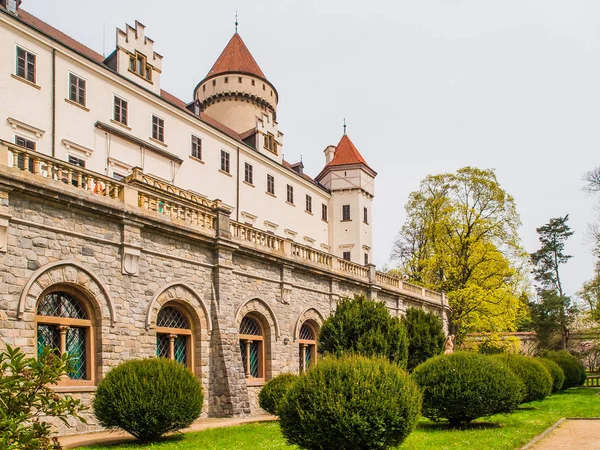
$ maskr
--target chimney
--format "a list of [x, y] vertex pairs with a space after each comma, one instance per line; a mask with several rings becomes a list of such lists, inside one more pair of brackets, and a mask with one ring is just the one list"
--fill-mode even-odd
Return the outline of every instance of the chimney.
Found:
[[325, 156], [326, 160], [326, 164], [329, 164], [333, 159], [335, 153], [336, 147], [332, 145], [329, 145], [324, 151]]
[[18, 15], [18, 10], [21, 3], [21, 0], [0, 0], [0, 4], [10, 13], [14, 15]]

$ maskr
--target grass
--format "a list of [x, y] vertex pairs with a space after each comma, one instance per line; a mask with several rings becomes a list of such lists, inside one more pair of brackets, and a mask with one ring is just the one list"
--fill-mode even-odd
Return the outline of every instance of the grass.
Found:
[[[474, 449], [507, 450], [518, 449], [562, 417], [600, 417], [600, 398], [598, 389], [578, 388], [555, 394], [541, 402], [534, 402], [509, 415], [499, 415], [475, 421], [468, 429], [462, 430], [449, 429], [447, 426], [422, 419], [417, 428], [408, 438], [400, 448], [414, 450], [433, 449]], [[159, 443], [142, 445], [133, 443], [108, 446], [85, 447], [85, 450], [119, 450], [123, 449], [190, 450], [194, 449], [217, 450], [243, 450], [257, 449], [266, 450], [295, 449], [296, 447], [287, 445], [282, 437], [278, 423], [246, 424], [229, 428], [214, 429], [166, 438]]]

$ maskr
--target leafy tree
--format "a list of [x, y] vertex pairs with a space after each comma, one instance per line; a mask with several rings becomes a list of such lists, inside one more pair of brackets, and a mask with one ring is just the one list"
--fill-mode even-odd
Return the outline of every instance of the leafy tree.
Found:
[[541, 246], [539, 250], [531, 254], [531, 260], [534, 266], [533, 273], [537, 286], [538, 299], [530, 305], [532, 321], [542, 347], [549, 348], [555, 347], [551, 338], [557, 333], [560, 337], [560, 347], [566, 350], [568, 341], [570, 324], [575, 320], [577, 309], [573, 304], [570, 297], [566, 295], [563, 289], [560, 274], [560, 268], [569, 261], [572, 256], [566, 254], [564, 250], [565, 242], [573, 233], [568, 225], [568, 214], [564, 217], [553, 218], [545, 225], [536, 229], [538, 233]]
[[406, 329], [408, 337], [408, 358], [407, 369], [410, 373], [415, 367], [429, 358], [437, 355], [442, 352], [446, 338], [443, 329], [442, 320], [435, 314], [430, 312], [426, 312], [419, 308], [409, 308], [402, 320], [402, 322]]
[[591, 319], [597, 322], [600, 322], [600, 261], [596, 263], [594, 278], [584, 283], [578, 295], [582, 299]]
[[38, 358], [29, 358], [18, 348], [13, 348], [7, 345], [5, 350], [0, 353], [0, 449], [39, 450], [52, 450], [61, 448], [56, 437], [51, 437], [52, 428], [46, 420], [50, 417], [58, 418], [68, 426], [70, 425], [67, 419], [73, 417], [85, 423], [86, 421], [78, 414], [85, 409], [80, 401], [68, 396], [58, 396], [50, 386], [57, 383], [70, 369], [70, 360], [66, 353], [60, 357], [46, 347]]
[[370, 300], [363, 296], [356, 295], [353, 299], [345, 298], [340, 301], [334, 314], [329, 317], [324, 323], [319, 334], [319, 352], [341, 356], [345, 354], [352, 353], [368, 356], [382, 356], [406, 369], [408, 350], [408, 341], [406, 331], [399, 319], [391, 316], [383, 303]]
[[445, 291], [452, 309], [450, 316], [450, 332], [457, 335], [459, 343], [467, 331], [513, 331], [521, 317], [526, 314], [526, 307], [519, 298], [525, 289], [525, 258], [517, 232], [520, 222], [514, 200], [500, 185], [493, 170], [483, 170], [466, 166], [455, 173], [428, 176], [422, 181], [418, 190], [410, 194], [406, 208], [407, 218], [394, 245], [392, 257], [400, 262], [401, 268], [409, 280], [432, 289]]

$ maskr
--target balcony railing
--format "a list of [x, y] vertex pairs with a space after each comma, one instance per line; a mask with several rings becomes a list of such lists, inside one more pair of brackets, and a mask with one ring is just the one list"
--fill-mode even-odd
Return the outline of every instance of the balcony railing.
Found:
[[[285, 257], [358, 279], [366, 283], [375, 284], [425, 300], [444, 304], [443, 294], [404, 281], [396, 276], [376, 271], [373, 266], [364, 266], [315, 249], [229, 219], [230, 209], [218, 200], [211, 200], [195, 192], [179, 188], [165, 181], [145, 173], [139, 168], [134, 168], [131, 175], [119, 181], [86, 169], [4, 141], [0, 141], [0, 165], [6, 165], [47, 179], [66, 184], [98, 196], [107, 197], [144, 210], [176, 224], [181, 223], [213, 236], [218, 235], [220, 226], [234, 242], [270, 253], [276, 253]], [[219, 221], [224, 215], [227, 220]]]

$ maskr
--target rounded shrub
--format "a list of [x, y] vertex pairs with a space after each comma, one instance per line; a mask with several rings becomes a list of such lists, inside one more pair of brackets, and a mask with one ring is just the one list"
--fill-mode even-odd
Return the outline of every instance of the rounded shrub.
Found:
[[546, 368], [550, 373], [552, 377], [553, 381], [553, 385], [552, 390], [553, 393], [557, 392], [561, 390], [565, 379], [564, 373], [560, 366], [553, 361], [549, 359], [545, 358], [537, 358]]
[[543, 364], [534, 358], [521, 355], [511, 354], [499, 354], [490, 357], [507, 367], [521, 379], [525, 386], [525, 394], [522, 402], [526, 403], [534, 401], [542, 400], [550, 394], [552, 390], [553, 382], [552, 376]]
[[582, 385], [586, 380], [585, 368], [581, 362], [577, 358], [567, 351], [563, 350], [558, 351], [550, 351], [543, 355], [546, 358], [550, 359], [560, 366], [564, 373], [565, 379], [562, 389], [565, 389]]
[[410, 308], [406, 311], [406, 315], [402, 317], [401, 321], [406, 329], [408, 340], [408, 354], [407, 369], [410, 373], [417, 366], [429, 358], [442, 353], [446, 337], [443, 330], [442, 322], [439, 316], [431, 312], [426, 312], [420, 308]]
[[423, 392], [423, 416], [435, 421], [448, 420], [452, 426], [463, 426], [477, 418], [499, 413], [505, 413], [515, 410], [522, 401], [524, 394], [524, 383], [509, 369], [488, 356], [470, 352], [458, 352], [453, 354], [441, 355], [430, 359], [418, 366], [411, 375]]
[[325, 358], [294, 383], [280, 404], [278, 410], [282, 432], [288, 442], [309, 450], [326, 449], [353, 450], [388, 449], [400, 445], [416, 426], [421, 409], [421, 397], [417, 387], [404, 370], [383, 358], [370, 359], [364, 356], [348, 355], [338, 358], [330, 356]]
[[299, 376], [291, 373], [284, 373], [272, 379], [264, 385], [259, 395], [259, 403], [260, 407], [269, 413], [275, 415], [277, 414], [277, 408], [281, 400], [285, 395], [291, 386], [298, 380]]
[[101, 425], [110, 429], [121, 428], [143, 442], [155, 440], [166, 433], [176, 431], [187, 427], [200, 415], [203, 401], [203, 392], [201, 384], [188, 369], [181, 364], [164, 358], [132, 360], [123, 363], [110, 371], [98, 385], [93, 403], [94, 413]]

